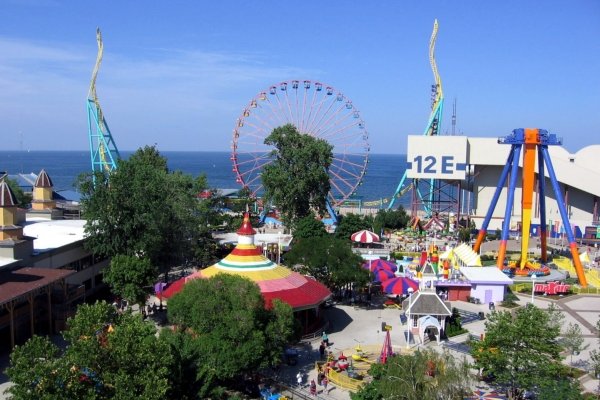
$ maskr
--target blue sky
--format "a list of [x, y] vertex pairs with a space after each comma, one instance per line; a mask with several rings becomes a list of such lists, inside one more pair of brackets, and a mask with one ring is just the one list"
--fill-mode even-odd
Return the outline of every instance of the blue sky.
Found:
[[566, 148], [574, 152], [587, 145], [600, 143], [600, 1], [594, 1], [336, 1], [309, 0], [297, 1], [102, 1], [0, 0], [0, 134], [3, 150], [23, 148], [33, 150], [72, 150], [88, 149], [86, 99], [97, 50], [94, 30], [100, 26], [104, 40], [104, 58], [97, 82], [97, 94], [118, 147], [127, 151], [155, 142], [160, 150], [229, 150], [234, 123], [250, 99], [272, 84], [291, 79], [322, 81], [342, 91], [360, 111], [369, 132], [372, 153], [405, 153], [407, 134], [422, 134], [429, 112], [432, 77], [428, 57], [428, 43], [435, 17], [439, 22], [436, 56], [446, 99], [442, 133], [451, 131], [452, 101], [457, 98], [457, 132], [470, 136], [503, 137], [518, 127], [540, 127], [562, 136]]

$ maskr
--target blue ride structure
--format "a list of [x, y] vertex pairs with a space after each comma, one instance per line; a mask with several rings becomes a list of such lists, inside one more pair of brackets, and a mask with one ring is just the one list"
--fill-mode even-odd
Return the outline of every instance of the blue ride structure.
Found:
[[[432, 95], [432, 106], [427, 125], [423, 134], [425, 136], [434, 136], [439, 134], [442, 119], [444, 100], [441, 78], [439, 74], [435, 58], [435, 46], [438, 30], [438, 22], [436, 18], [430, 39], [429, 48], [429, 59], [435, 82], [432, 86], [431, 97]], [[397, 199], [404, 195], [409, 190], [413, 189], [413, 197], [416, 194], [424, 206], [425, 211], [429, 216], [433, 209], [432, 205], [433, 201], [435, 182], [430, 179], [429, 186], [433, 189], [424, 195], [422, 193], [417, 179], [413, 179], [411, 183], [407, 184], [407, 172], [405, 171], [402, 176], [398, 185], [387, 207], [389, 209], [393, 208]], [[417, 199], [413, 199], [414, 204]], [[414, 215], [416, 210], [412, 210]]]
[[[537, 268], [529, 264], [527, 257], [532, 209], [532, 199], [536, 181], [539, 197], [540, 207], [540, 228], [541, 260], [544, 264], [547, 260], [547, 234], [545, 192], [545, 171], [547, 170], [549, 180], [552, 186], [565, 231], [568, 238], [572, 258], [580, 285], [585, 288], [587, 282], [578, 252], [577, 244], [569, 221], [564, 199], [551, 160], [548, 150], [548, 146], [562, 144], [562, 140], [542, 129], [532, 128], [514, 130], [512, 134], [498, 140], [499, 143], [511, 145], [511, 150], [499, 180], [489, 208], [478, 234], [473, 251], [478, 252], [482, 243], [485, 239], [487, 230], [501, 192], [508, 178], [508, 196], [502, 228], [500, 247], [498, 252], [497, 265], [498, 269], [504, 269], [505, 258], [515, 191], [519, 169], [519, 157], [523, 151], [522, 173], [521, 236], [521, 255], [520, 260], [515, 266], [518, 275], [525, 275], [522, 270], [529, 269], [527, 275], [537, 274]], [[536, 180], [535, 169], [536, 154], [538, 163], [538, 176]]]
[[117, 161], [120, 157], [118, 149], [109, 128], [101, 108], [96, 91], [96, 82], [97, 76], [103, 57], [103, 43], [99, 27], [96, 32], [96, 36], [98, 47], [96, 62], [93, 72], [87, 98], [87, 108], [88, 132], [90, 148], [92, 172], [103, 172], [108, 173], [117, 168]]

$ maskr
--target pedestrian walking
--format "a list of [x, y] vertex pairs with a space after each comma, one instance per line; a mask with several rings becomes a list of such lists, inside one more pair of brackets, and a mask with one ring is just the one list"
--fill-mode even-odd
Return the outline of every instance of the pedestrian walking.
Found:
[[299, 371], [296, 376], [296, 380], [297, 380], [298, 387], [300, 387], [302, 386], [303, 378], [302, 373], [303, 372]]
[[326, 344], [324, 345], [329, 346], [329, 341], [328, 336], [325, 331], [323, 331], [322, 336], [322, 341]]
[[317, 393], [317, 387], [314, 379], [311, 380], [310, 389], [310, 393], [311, 395], [316, 397]]
[[326, 347], [324, 342], [322, 341], [319, 348], [320, 358], [322, 359], [324, 357], [325, 353], [325, 349]]
[[323, 393], [328, 393], [327, 388], [328, 384], [328, 380], [327, 376], [324, 376], [321, 382], [321, 384], [323, 387]]

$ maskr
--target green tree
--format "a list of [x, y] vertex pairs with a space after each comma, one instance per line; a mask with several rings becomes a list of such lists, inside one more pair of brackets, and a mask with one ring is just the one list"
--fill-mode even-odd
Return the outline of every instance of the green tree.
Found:
[[[192, 339], [176, 339], [190, 344], [191, 348], [186, 348], [186, 353], [175, 357], [184, 360], [191, 370], [182, 374], [187, 377], [195, 376], [193, 387], [198, 388], [198, 396], [205, 398], [221, 387], [227, 385], [244, 374], [253, 372], [260, 368], [273, 365], [279, 361], [283, 350], [283, 345], [289, 341], [293, 324], [291, 308], [286, 304], [274, 302], [272, 311], [266, 310], [260, 290], [254, 282], [242, 277], [226, 274], [220, 274], [207, 279], [197, 279], [187, 283], [181, 292], [169, 299], [168, 319], [177, 326], [183, 335], [190, 335]], [[195, 359], [189, 360], [192, 355]]]
[[356, 214], [351, 213], [346, 215], [340, 216], [340, 220], [337, 227], [335, 232], [335, 236], [340, 239], [350, 241], [351, 235], [354, 233], [364, 229], [370, 230], [373, 229], [373, 219], [369, 216], [363, 216]]
[[[592, 373], [595, 378], [600, 378], [600, 352], [595, 349], [590, 352], [590, 357]], [[598, 343], [600, 348], [600, 319], [596, 323], [596, 332], [598, 336]], [[600, 393], [600, 381], [596, 392]]]
[[270, 135], [265, 139], [264, 143], [275, 147], [272, 153], [275, 158], [271, 163], [263, 167], [261, 178], [265, 190], [264, 201], [274, 203], [281, 210], [282, 218], [287, 225], [292, 226], [297, 220], [310, 214], [311, 210], [315, 210], [322, 216], [326, 211], [326, 200], [330, 187], [328, 171], [333, 159], [332, 146], [324, 140], [300, 132], [291, 123], [274, 129]]
[[555, 379], [567, 376], [566, 368], [560, 364], [562, 347], [558, 340], [560, 329], [551, 313], [529, 304], [517, 310], [513, 316], [510, 311], [493, 312], [486, 322], [486, 332], [484, 340], [472, 342], [472, 353], [477, 367], [482, 369], [484, 374], [493, 377], [496, 383], [506, 387], [510, 398], [520, 398], [525, 391], [541, 385], [543, 380]]
[[471, 229], [469, 228], [460, 228], [458, 233], [458, 237], [459, 241], [464, 243], [468, 243], [470, 242], [471, 234]]
[[63, 335], [69, 344], [62, 352], [46, 338], [34, 337], [11, 353], [11, 366], [6, 370], [14, 385], [8, 390], [14, 400], [27, 399], [125, 399], [130, 398], [163, 400], [170, 389], [170, 372], [172, 360], [168, 345], [157, 338], [155, 325], [141, 321], [140, 316], [129, 313], [117, 314], [112, 306], [104, 302], [91, 305], [82, 305], [75, 316], [68, 321], [68, 329]]
[[294, 227], [294, 239], [300, 239], [312, 237], [323, 237], [329, 235], [325, 229], [323, 222], [317, 220], [314, 214], [310, 213], [309, 215], [298, 220]]
[[110, 265], [104, 272], [104, 281], [111, 287], [112, 292], [127, 300], [129, 304], [138, 304], [144, 307], [147, 296], [147, 287], [152, 287], [153, 283], [157, 281], [158, 272], [157, 268], [151, 264], [150, 260], [127, 255], [117, 255], [112, 258]]
[[585, 348], [584, 344], [584, 340], [580, 326], [576, 323], [569, 323], [563, 335], [562, 339], [562, 343], [565, 348], [570, 356], [570, 364], [572, 364], [573, 360], [572, 361], [573, 355], [579, 354], [579, 352]]
[[369, 272], [361, 267], [363, 261], [361, 257], [353, 252], [349, 241], [337, 239], [329, 236], [323, 237], [312, 237], [299, 240], [286, 255], [286, 262], [290, 265], [299, 265], [301, 273], [312, 276], [319, 281], [331, 288], [338, 288], [349, 283], [355, 283], [361, 286], [367, 283], [370, 279]]
[[553, 379], [542, 379], [536, 391], [537, 399], [550, 400], [578, 400], [583, 399], [583, 395], [581, 393], [579, 382], [571, 377], [560, 376]]
[[352, 400], [373, 400], [396, 399], [411, 400], [434, 399], [463, 399], [470, 391], [470, 386], [472, 379], [469, 369], [469, 364], [464, 360], [458, 360], [447, 352], [441, 353], [431, 350], [420, 350], [410, 355], [399, 355], [388, 358], [386, 364], [375, 364], [370, 368], [369, 372], [373, 380], [360, 388], [356, 394], [351, 394]]
[[148, 146], [137, 151], [128, 159], [119, 161], [118, 168], [109, 175], [101, 173], [80, 176], [79, 187], [82, 194], [82, 204], [83, 216], [88, 220], [85, 229], [88, 236], [85, 246], [95, 254], [110, 257], [120, 254], [148, 258], [152, 264], [164, 270], [193, 258], [198, 244], [199, 227], [207, 225], [206, 218], [198, 212], [198, 201], [196, 195], [206, 188], [206, 178], [202, 176], [196, 179], [179, 172], [169, 172], [165, 158], [161, 156], [156, 148]]
[[373, 228], [377, 234], [378, 233], [386, 229], [396, 230], [405, 228], [408, 224], [410, 220], [410, 218], [402, 206], [397, 209], [391, 210], [379, 210], [375, 216], [373, 220]]

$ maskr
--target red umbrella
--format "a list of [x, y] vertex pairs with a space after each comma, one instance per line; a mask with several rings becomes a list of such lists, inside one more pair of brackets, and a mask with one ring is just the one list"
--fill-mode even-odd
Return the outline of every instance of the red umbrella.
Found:
[[373, 271], [374, 277], [374, 281], [378, 282], [382, 282], [386, 281], [395, 277], [395, 273], [387, 269], [376, 269]]
[[378, 259], [377, 259], [365, 262], [362, 266], [365, 269], [369, 269], [372, 273], [376, 269], [385, 269], [393, 272], [397, 271], [397, 265], [392, 262], [386, 260]]
[[355, 242], [362, 243], [370, 243], [379, 242], [379, 239], [380, 240], [378, 235], [370, 231], [366, 230], [362, 230], [357, 232], [356, 232], [351, 235], [351, 240]]
[[382, 288], [386, 293], [391, 294], [395, 294], [400, 295], [408, 293], [408, 289], [411, 288], [416, 292], [419, 287], [419, 283], [409, 278], [403, 277], [396, 277], [398, 278], [393, 278], [386, 281], [382, 284]]

